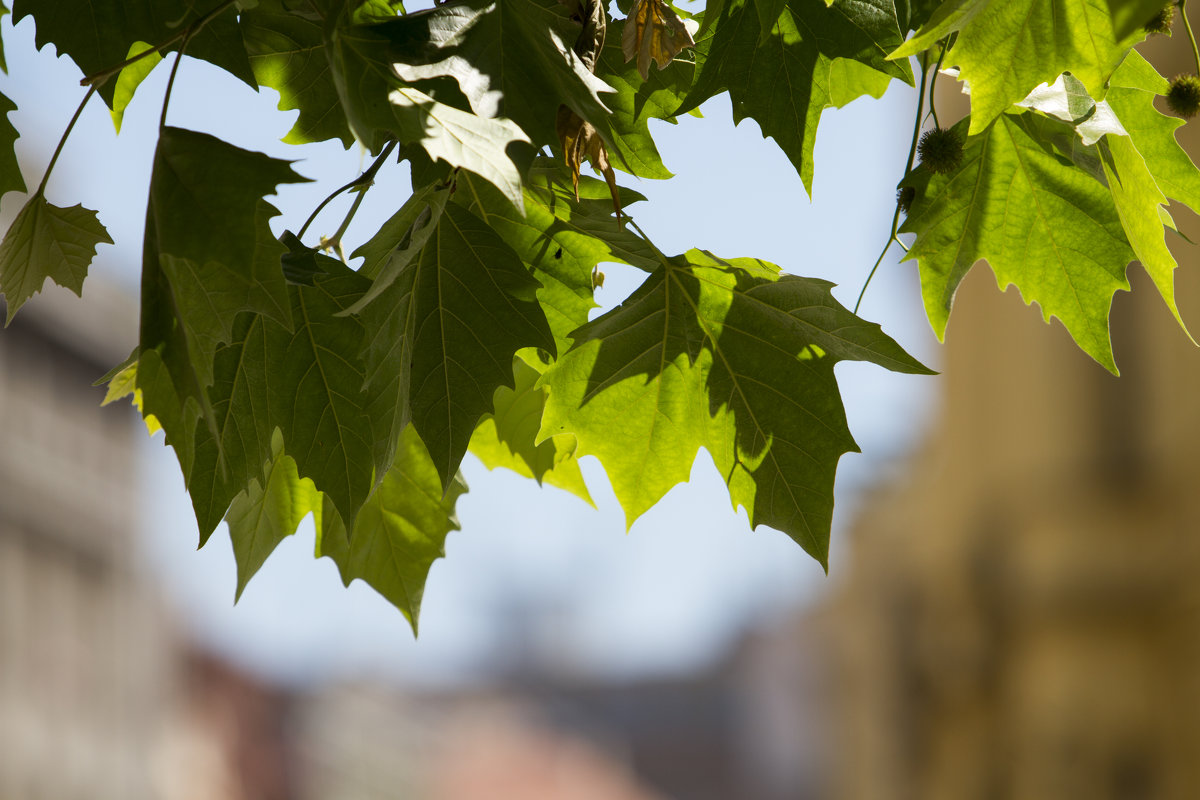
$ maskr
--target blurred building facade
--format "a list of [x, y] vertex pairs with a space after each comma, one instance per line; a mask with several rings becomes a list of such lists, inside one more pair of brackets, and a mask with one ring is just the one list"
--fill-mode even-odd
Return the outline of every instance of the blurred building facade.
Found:
[[104, 390], [88, 387], [128, 353], [133, 341], [131, 300], [96, 284], [86, 304], [62, 290], [50, 290], [21, 312], [0, 336], [0, 797], [14, 800], [72, 798], [150, 798], [155, 792], [147, 762], [160, 729], [169, 690], [171, 636], [156, 592], [137, 565], [138, 497], [137, 418], [125, 409], [100, 408]]
[[[989, 271], [980, 264], [959, 291], [945, 349], [943, 413], [931, 440], [900, 483], [881, 489], [855, 527], [851, 570], [826, 612], [836, 635], [840, 738], [835, 796], [841, 800], [986, 800], [1078, 798], [1093, 800], [1179, 800], [1200, 797], [1200, 422], [1200, 354], [1176, 324], [1139, 267], [1129, 269], [1135, 292], [1116, 296], [1111, 320], [1120, 379], [1113, 377], [1078, 351], [1057, 322], [1049, 330], [1012, 290], [1001, 296]], [[1200, 301], [1195, 247], [1176, 241], [1178, 305], [1195, 330]], [[1191, 71], [1186, 40], [1157, 43], [1160, 72]], [[1184, 230], [1196, 230], [1193, 215], [1172, 209]], [[1179, 137], [1191, 154], [1199, 152], [1185, 128]]]

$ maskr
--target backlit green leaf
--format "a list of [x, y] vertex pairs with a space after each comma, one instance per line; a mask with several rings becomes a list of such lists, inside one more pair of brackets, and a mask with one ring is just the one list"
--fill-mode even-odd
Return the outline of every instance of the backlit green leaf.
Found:
[[[161, 54], [154, 52], [127, 66], [121, 70], [117, 78], [111, 106], [111, 114], [115, 128], [119, 133], [125, 110], [131, 101], [137, 88], [162, 60]], [[132, 43], [127, 54], [129, 59], [154, 48], [152, 44], [140, 41]]]
[[515, 387], [500, 386], [495, 393], [493, 414], [486, 416], [473, 433], [469, 449], [488, 469], [505, 468], [525, 477], [566, 490], [594, 505], [575, 457], [576, 441], [571, 435], [554, 436], [537, 443], [545, 401], [545, 390], [536, 386], [541, 374], [519, 358], [514, 360]]
[[455, 476], [449, 485], [443, 485], [437, 469], [413, 427], [404, 429], [395, 463], [362, 510], [350, 535], [334, 508], [327, 505], [318, 525], [318, 556], [329, 556], [338, 566], [343, 581], [347, 586], [355, 579], [362, 579], [402, 611], [416, 633], [426, 579], [433, 562], [445, 554], [445, 537], [460, 527], [454, 512], [456, 501], [468, 488], [460, 476]]
[[[916, 196], [901, 232], [917, 233], [917, 239], [905, 259], [917, 259], [926, 311], [936, 334], [943, 337], [955, 291], [972, 266], [986, 258], [1002, 288], [1015, 283], [1027, 303], [1038, 302], [1046, 320], [1057, 316], [1085, 352], [1114, 371], [1107, 320], [1113, 294], [1119, 289], [1127, 289], [1126, 266], [1134, 258], [1108, 188], [1091, 173], [1061, 158], [1048, 143], [1064, 128], [1072, 138], [1071, 128], [1049, 119], [1028, 114], [1002, 117], [981, 134], [966, 138], [962, 165], [955, 172], [942, 176], [918, 168], [904, 183], [915, 188]], [[965, 136], [967, 120], [954, 127]]]
[[281, 541], [295, 532], [300, 522], [310, 513], [316, 513], [319, 528], [322, 505], [321, 496], [311, 481], [299, 477], [294, 460], [282, 452], [282, 437], [277, 435], [273, 443], [273, 458], [264, 466], [262, 478], [253, 480], [232, 502], [227, 518], [237, 569], [237, 583], [235, 602], [240, 598], [246, 586]]
[[787, 533], [822, 564], [826, 563], [836, 464], [842, 454], [857, 449], [846, 426], [832, 365], [840, 359], [868, 360], [901, 372], [927, 371], [874, 325], [854, 316], [833, 299], [826, 281], [780, 275], [777, 266], [750, 259], [723, 260], [696, 249], [664, 262], [627, 301], [576, 332], [577, 345], [547, 370], [542, 384], [549, 392], [540, 436], [574, 433], [580, 454], [596, 455], [603, 463], [630, 524], [675, 485], [687, 479], [699, 447], [707, 448], [729, 487], [734, 506], [746, 506], [752, 525], [766, 524]]
[[[1034, 88], [1043, 83], [1052, 84], [1061, 73], [1069, 72], [1082, 83], [1093, 98], [1103, 98], [1106, 82], [1131, 45], [1145, 37], [1140, 26], [1162, 7], [1161, 0], [1138, 0], [1122, 4], [1105, 0], [946, 0], [914, 37], [896, 50], [891, 57], [899, 60], [931, 47], [956, 30], [959, 35], [945, 58], [945, 66], [958, 66], [961, 78], [971, 86], [971, 134], [982, 132], [1002, 111], [1026, 97]], [[1114, 23], [1116, 6], [1128, 7], [1128, 15], [1123, 9]], [[1142, 21], [1130, 27], [1127, 19], [1138, 17]]]

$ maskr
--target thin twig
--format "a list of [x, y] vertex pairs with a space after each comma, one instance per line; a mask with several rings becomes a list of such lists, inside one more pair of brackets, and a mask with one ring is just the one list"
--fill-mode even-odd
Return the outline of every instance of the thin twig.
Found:
[[373, 163], [359, 176], [335, 190], [322, 200], [309, 216], [296, 235], [300, 240], [321, 211], [340, 194], [361, 185], [372, 183], [376, 174], [381, 168], [384, 162], [396, 146], [396, 141], [390, 141], [384, 147]]
[[[901, 210], [897, 201], [888, 238], [877, 260], [870, 271], [858, 296], [853, 312], [857, 314], [865, 295], [866, 291], [890, 247], [893, 242], [900, 243], [897, 236], [899, 217]], [[918, 95], [918, 105], [905, 173], [905, 177], [912, 171], [922, 119], [923, 105], [925, 97], [928, 72], [927, 68], [922, 64], [921, 69], [921, 83]]]
[[48, 165], [34, 196], [43, 196], [50, 175], [63, 149], [67, 139], [81, 115], [84, 108], [96, 91], [96, 86], [90, 86], [62, 135]]
[[1186, 0], [1179, 0], [1178, 5], [1192, 48], [1197, 68], [1197, 74], [1200, 75], [1200, 48], [1197, 47], [1197, 41], [1186, 12]]

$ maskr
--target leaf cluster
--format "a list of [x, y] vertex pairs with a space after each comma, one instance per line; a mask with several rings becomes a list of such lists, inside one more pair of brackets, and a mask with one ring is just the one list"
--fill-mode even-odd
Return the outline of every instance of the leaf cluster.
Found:
[[[204, 541], [226, 520], [238, 562], [238, 594], [276, 546], [310, 513], [317, 523], [317, 555], [332, 558], [345, 581], [364, 579], [416, 623], [427, 572], [453, 529], [465, 453], [591, 500], [577, 458], [593, 454], [604, 466], [630, 525], [689, 473], [700, 447], [708, 451], [749, 521], [782, 530], [823, 565], [827, 564], [836, 465], [855, 445], [847, 426], [833, 366], [854, 359], [909, 373], [929, 372], [880, 329], [835, 301], [828, 282], [786, 273], [774, 263], [695, 250], [664, 255], [628, 215], [642, 195], [618, 185], [615, 169], [645, 180], [671, 177], [651, 136], [651, 120], [671, 121], [728, 92], [735, 121], [751, 118], [785, 153], [811, 192], [815, 135], [824, 110], [921, 78], [916, 124], [890, 241], [911, 233], [929, 320], [941, 335], [959, 282], [980, 259], [1064, 324], [1087, 354], [1114, 370], [1106, 314], [1132, 260], [1142, 262], [1174, 314], [1168, 197], [1200, 210], [1200, 174], [1173, 138], [1179, 123], [1154, 108], [1168, 83], [1133, 49], [1162, 2], [1083, 0], [716, 0], [693, 16], [662, 0], [635, 0], [614, 20], [597, 0], [453, 0], [416, 11], [388, 0], [16, 0], [12, 18], [33, 18], [38, 46], [50, 45], [79, 65], [86, 86], [119, 117], [141, 82], [160, 61], [178, 70], [183, 52], [278, 94], [280, 108], [298, 112], [286, 143], [356, 142], [375, 159], [370, 169], [333, 193], [355, 192], [352, 216], [385, 160], [407, 160], [413, 181], [392, 217], [345, 258], [341, 236], [304, 241], [311, 218], [277, 238], [270, 228], [279, 211], [265, 198], [302, 179], [288, 163], [167, 122], [167, 92], [148, 191], [138, 348], [107, 377], [109, 402], [131, 395], [152, 431], [161, 430], [177, 455]], [[48, 278], [79, 293], [97, 247], [111, 241], [95, 210], [50, 205], [44, 188], [70, 130], [0, 246], [0, 281], [9, 320]], [[925, 141], [915, 165], [929, 73], [944, 67], [971, 86], [971, 115]], [[644, 282], [622, 305], [590, 320], [598, 268], [617, 261], [646, 272]], [[13, 153], [12, 103], [0, 93], [0, 193], [26, 189]], [[579, 174], [587, 159], [606, 181]]]

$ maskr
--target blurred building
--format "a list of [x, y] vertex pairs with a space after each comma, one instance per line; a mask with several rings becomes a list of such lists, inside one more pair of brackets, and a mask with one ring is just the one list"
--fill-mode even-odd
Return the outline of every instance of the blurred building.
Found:
[[[1001, 296], [987, 267], [978, 266], [959, 291], [945, 349], [943, 413], [937, 429], [902, 481], [880, 490], [856, 525], [850, 571], [827, 612], [838, 646], [839, 745], [835, 796], [841, 800], [1170, 800], [1200, 797], [1200, 418], [1200, 352], [1179, 329], [1139, 266], [1129, 269], [1135, 293], [1117, 295], [1112, 316], [1114, 345], [1123, 376], [1116, 379], [1079, 352], [1057, 322], [1050, 328], [1011, 291]], [[1177, 292], [1183, 316], [1200, 328], [1200, 278], [1195, 248], [1175, 239]], [[1170, 75], [1189, 68], [1190, 52], [1182, 34], [1160, 70]], [[1174, 207], [1183, 230], [1196, 231], [1194, 216]]]
[[103, 390], [90, 385], [129, 353], [133, 340], [131, 300], [96, 283], [85, 303], [62, 290], [49, 290], [20, 312], [0, 337], [0, 797], [13, 800], [64, 798], [149, 798], [153, 792], [146, 762], [160, 728], [169, 688], [171, 640], [157, 595], [137, 563], [138, 500], [137, 419], [128, 409], [100, 408]]

